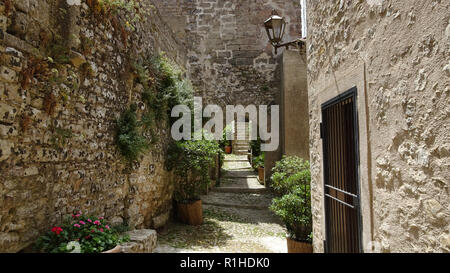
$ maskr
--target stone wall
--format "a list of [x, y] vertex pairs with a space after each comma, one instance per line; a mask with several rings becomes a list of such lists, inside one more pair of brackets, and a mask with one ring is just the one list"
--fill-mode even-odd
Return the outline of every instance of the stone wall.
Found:
[[[246, 1], [238, 0], [197, 0], [193, 1], [183, 0], [156, 1], [156, 3], [160, 10], [165, 13], [164, 19], [172, 26], [179, 40], [184, 42], [187, 50], [189, 73], [205, 104], [232, 105], [266, 104], [277, 103], [276, 97], [280, 92], [279, 57], [274, 55], [273, 47], [269, 43], [263, 24], [266, 19], [270, 17], [272, 9], [276, 9], [280, 15], [284, 16], [288, 24], [284, 42], [299, 38], [301, 29], [299, 1], [259, 0]], [[284, 50], [279, 50], [279, 54]]]
[[321, 144], [319, 126], [321, 119], [320, 106], [326, 96], [333, 97], [346, 90], [347, 86], [358, 85], [358, 110], [360, 130], [360, 166], [364, 249], [372, 240], [378, 252], [414, 252], [419, 251], [450, 252], [450, 204], [448, 184], [450, 180], [450, 130], [449, 126], [450, 84], [450, 3], [446, 1], [412, 1], [408, 0], [396, 1], [379, 0], [363, 1], [310, 1], [308, 3], [308, 85], [310, 109], [310, 154], [312, 173], [314, 236], [314, 251], [323, 252], [324, 226]]
[[309, 161], [309, 122], [308, 99], [306, 63], [306, 54], [304, 46], [301, 50], [288, 50], [283, 53], [282, 80], [282, 90], [280, 110], [282, 111], [281, 116], [282, 151], [283, 155], [294, 156], [298, 156]]
[[[133, 82], [132, 62], [162, 51], [167, 52], [169, 57], [183, 66], [186, 60], [183, 48], [176, 40], [172, 31], [161, 19], [159, 12], [150, 1], [141, 1], [138, 11], [142, 19], [125, 23], [135, 15], [121, 13], [117, 16], [96, 15], [91, 5], [94, 1], [37, 0], [5, 0], [0, 3], [0, 171], [0, 252], [16, 252], [29, 245], [42, 232], [61, 221], [62, 217], [76, 210], [105, 217], [115, 224], [125, 221], [133, 228], [144, 228], [164, 224], [171, 206], [172, 190], [170, 174], [164, 169], [165, 152], [170, 136], [169, 126], [161, 126], [157, 134], [159, 140], [141, 162], [130, 167], [121, 156], [114, 143], [116, 118], [133, 102], [137, 102], [141, 108], [145, 107], [141, 100], [141, 87]], [[50, 52], [54, 54], [53, 59], [48, 59]]]

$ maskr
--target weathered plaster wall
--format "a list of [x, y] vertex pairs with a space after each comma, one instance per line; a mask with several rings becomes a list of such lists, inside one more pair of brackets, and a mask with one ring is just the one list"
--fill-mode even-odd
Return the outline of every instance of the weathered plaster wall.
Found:
[[304, 48], [301, 50], [288, 50], [283, 53], [282, 76], [282, 102], [280, 107], [282, 112], [282, 124], [283, 154], [291, 156], [298, 156], [309, 161], [309, 120], [308, 99], [306, 63], [306, 54]]
[[324, 226], [321, 144], [319, 125], [321, 120], [320, 105], [327, 93], [334, 96], [341, 92], [353, 81], [360, 91], [358, 106], [360, 130], [360, 139], [365, 142], [360, 148], [363, 197], [364, 248], [372, 239], [382, 252], [410, 252], [423, 251], [450, 252], [449, 170], [450, 162], [449, 94], [450, 88], [450, 3], [446, 1], [386, 1], [381, 0], [361, 1], [312, 1], [308, 3], [308, 85], [310, 109], [310, 154], [312, 173], [314, 236], [314, 251], [323, 252]]
[[[170, 0], [166, 1], [155, 1], [160, 10], [165, 12], [165, 19], [175, 30], [177, 36], [185, 45], [188, 52], [188, 64], [190, 75], [204, 100], [205, 104], [210, 103], [222, 106], [227, 105], [269, 104], [276, 101], [275, 95], [280, 93], [279, 59], [274, 56], [273, 49], [268, 40], [263, 23], [271, 14], [272, 9], [276, 9], [280, 14], [286, 18], [288, 25], [284, 41], [288, 41], [299, 37], [301, 29], [299, 1], [263, 0], [242, 1], [238, 0], [197, 0], [193, 1], [181, 0]], [[279, 50], [279, 54], [284, 50]]]
[[[115, 223], [126, 221], [132, 227], [153, 227], [161, 225], [167, 219], [172, 197], [171, 175], [164, 169], [165, 151], [171, 132], [162, 125], [157, 133], [159, 140], [141, 162], [129, 169], [114, 145], [115, 121], [131, 102], [140, 102], [141, 87], [134, 84], [131, 63], [148, 54], [155, 54], [162, 50], [181, 65], [185, 63], [184, 52], [150, 1], [142, 1], [140, 10], [144, 20], [135, 23], [136, 31], [125, 34], [123, 24], [111, 18], [101, 19], [92, 15], [92, 11], [83, 0], [80, 5], [68, 6], [65, 1], [45, 0], [10, 0], [0, 2], [0, 168], [0, 252], [15, 252], [30, 244], [41, 232], [60, 222], [62, 217], [76, 210], [105, 217]], [[55, 69], [50, 71], [30, 63], [34, 56], [46, 56], [46, 49], [57, 35], [63, 37], [65, 47], [71, 48], [71, 63], [54, 65], [44, 61], [41, 65], [49, 65]], [[31, 67], [35, 70], [29, 82], [24, 85], [24, 78]]]

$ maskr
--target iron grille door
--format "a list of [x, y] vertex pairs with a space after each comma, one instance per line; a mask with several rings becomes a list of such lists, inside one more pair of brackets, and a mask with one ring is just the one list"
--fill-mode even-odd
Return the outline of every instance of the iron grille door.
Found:
[[324, 189], [326, 236], [325, 247], [326, 252], [337, 253], [350, 253], [361, 252], [361, 241], [359, 201], [358, 152], [358, 135], [356, 101], [356, 88], [354, 88], [322, 105], [322, 126], [324, 173]]

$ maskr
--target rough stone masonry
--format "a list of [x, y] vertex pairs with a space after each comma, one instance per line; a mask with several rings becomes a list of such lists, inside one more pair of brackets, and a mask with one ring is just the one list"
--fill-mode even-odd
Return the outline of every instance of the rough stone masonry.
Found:
[[[171, 59], [183, 66], [186, 61], [184, 51], [151, 1], [141, 1], [139, 10], [143, 19], [133, 23], [134, 31], [124, 24], [127, 14], [122, 14], [117, 18], [102, 19], [94, 15], [88, 1], [42, 0], [2, 0], [0, 4], [0, 237], [0, 252], [16, 252], [27, 246], [51, 226], [61, 222], [62, 217], [76, 210], [105, 217], [114, 224], [125, 222], [132, 228], [155, 228], [167, 222], [172, 196], [171, 175], [164, 169], [165, 151], [171, 132], [162, 126], [158, 133], [158, 142], [140, 163], [130, 168], [121, 157], [114, 144], [115, 121], [131, 102], [140, 102], [141, 87], [132, 80], [135, 76], [130, 66], [133, 60], [138, 61], [145, 56], [165, 51]], [[49, 49], [58, 56], [58, 50], [68, 54], [68, 60], [47, 59], [46, 55]], [[46, 65], [56, 66], [55, 70], [44, 69]], [[45, 62], [35, 62], [40, 56]]]
[[341, 84], [360, 84], [358, 110], [360, 129], [360, 141], [366, 143], [360, 147], [361, 164], [360, 168], [362, 181], [366, 182], [367, 188], [362, 187], [363, 202], [368, 208], [362, 216], [366, 244], [373, 240], [381, 252], [450, 252], [450, 200], [449, 196], [450, 166], [450, 13], [450, 2], [438, 0], [422, 1], [392, 1], [382, 0], [360, 1], [322, 1], [312, 0], [307, 2], [308, 14], [308, 37], [307, 42], [309, 103], [310, 107], [310, 156], [311, 160], [314, 234], [314, 250], [322, 253], [325, 236], [324, 223], [321, 145], [319, 125], [321, 120], [320, 99], [329, 90], [335, 97]]
[[268, 105], [274, 103], [279, 104], [280, 85], [280, 69], [278, 56], [274, 56], [273, 48], [268, 41], [267, 35], [263, 23], [270, 15], [274, 8], [288, 23], [284, 41], [288, 41], [298, 38], [301, 30], [299, 1], [269, 0], [253, 0], [249, 1], [235, 0], [198, 0], [194, 1], [184, 0], [172, 0], [164, 1], [156, 0], [155, 3], [164, 15], [163, 19], [174, 29], [177, 39], [183, 42], [187, 50], [187, 65], [190, 76], [205, 104], [216, 104], [223, 107], [227, 105]]

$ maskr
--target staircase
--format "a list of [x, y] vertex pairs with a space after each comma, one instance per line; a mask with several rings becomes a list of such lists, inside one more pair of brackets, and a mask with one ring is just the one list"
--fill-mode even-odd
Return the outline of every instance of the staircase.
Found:
[[250, 165], [247, 159], [247, 156], [227, 155], [225, 159], [219, 186], [214, 188], [208, 195], [202, 196], [202, 200], [203, 204], [222, 208], [228, 208], [267, 211], [273, 197], [264, 186], [258, 182], [256, 174]]
[[249, 123], [247, 122], [237, 122], [234, 134], [233, 149], [233, 153], [236, 155], [248, 155], [250, 148], [250, 140]]

